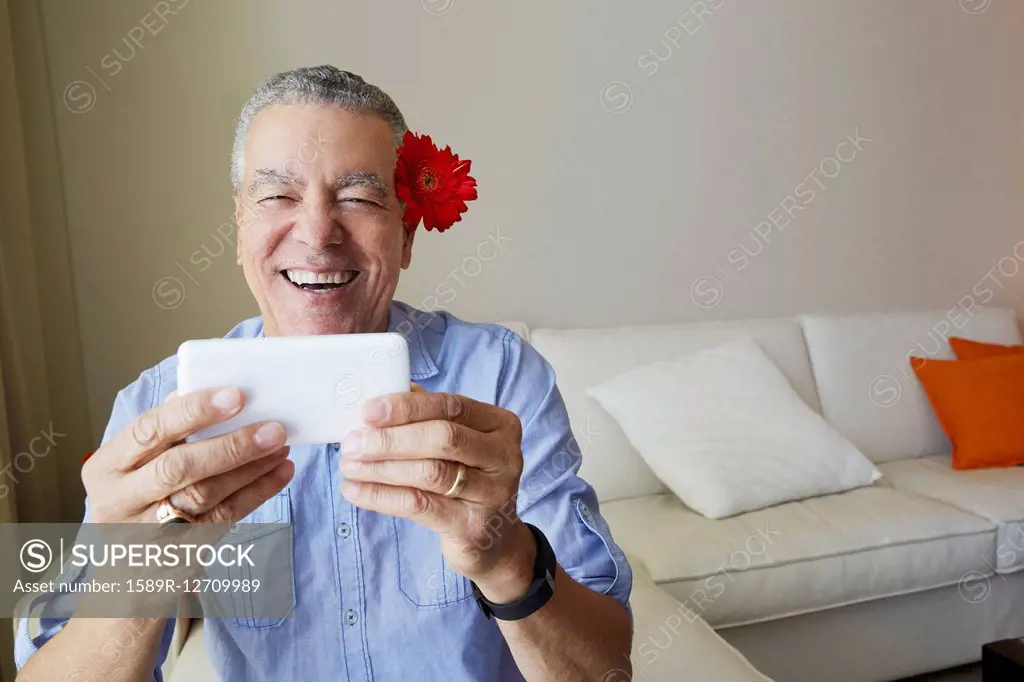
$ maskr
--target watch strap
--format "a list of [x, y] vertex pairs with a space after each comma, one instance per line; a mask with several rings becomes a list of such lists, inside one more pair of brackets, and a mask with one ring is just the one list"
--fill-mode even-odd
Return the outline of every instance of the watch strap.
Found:
[[553, 596], [557, 564], [554, 552], [546, 538], [540, 530], [531, 524], [525, 523], [533, 535], [536, 543], [536, 557], [534, 567], [534, 578], [526, 594], [516, 601], [506, 604], [497, 604], [486, 599], [475, 583], [471, 583], [474, 596], [479, 606], [488, 618], [492, 617], [500, 620], [513, 621], [528, 617], [544, 606]]

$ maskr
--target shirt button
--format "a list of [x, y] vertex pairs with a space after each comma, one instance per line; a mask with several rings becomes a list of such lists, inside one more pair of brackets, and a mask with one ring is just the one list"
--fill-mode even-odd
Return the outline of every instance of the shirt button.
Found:
[[358, 614], [353, 610], [350, 609], [346, 611], [345, 616], [346, 623], [351, 626], [356, 624], [358, 620]]
[[345, 523], [341, 523], [337, 528], [337, 535], [343, 539], [347, 539], [351, 534], [351, 527]]

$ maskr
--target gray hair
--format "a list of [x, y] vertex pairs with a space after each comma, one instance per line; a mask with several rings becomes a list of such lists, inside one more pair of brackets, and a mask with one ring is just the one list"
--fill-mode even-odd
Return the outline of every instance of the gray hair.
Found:
[[265, 107], [277, 104], [292, 105], [310, 104], [340, 107], [349, 111], [376, 115], [386, 121], [394, 132], [397, 147], [408, 128], [401, 112], [393, 100], [384, 91], [355, 74], [329, 65], [313, 67], [304, 67], [276, 74], [259, 86], [242, 109], [236, 125], [232, 152], [231, 177], [235, 193], [240, 193], [244, 174], [244, 154], [245, 140], [255, 116]]

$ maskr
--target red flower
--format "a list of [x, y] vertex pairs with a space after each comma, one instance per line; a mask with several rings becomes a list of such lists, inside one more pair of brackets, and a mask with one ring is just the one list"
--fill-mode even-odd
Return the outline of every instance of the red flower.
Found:
[[462, 161], [447, 147], [443, 150], [439, 150], [428, 135], [419, 136], [407, 131], [398, 152], [395, 183], [398, 198], [406, 204], [403, 220], [408, 231], [413, 233], [422, 219], [426, 229], [443, 232], [462, 219], [461, 214], [467, 211], [466, 202], [477, 199], [476, 180], [469, 175], [471, 160]]

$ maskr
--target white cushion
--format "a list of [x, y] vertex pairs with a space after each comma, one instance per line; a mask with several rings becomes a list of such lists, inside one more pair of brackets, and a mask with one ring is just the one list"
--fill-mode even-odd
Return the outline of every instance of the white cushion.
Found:
[[950, 335], [1005, 344], [1021, 343], [1021, 336], [1013, 311], [975, 308], [969, 315], [956, 310], [905, 314], [881, 314], [839, 317], [803, 316], [804, 331], [825, 418], [875, 462], [880, 462], [948, 453], [951, 447], [907, 359], [910, 355], [953, 358], [947, 339]]
[[710, 520], [689, 510], [671, 494], [603, 503], [602, 511], [622, 549], [642, 560], [655, 582], [716, 628], [758, 622], [960, 583], [965, 575], [993, 574], [986, 561], [994, 552], [996, 528], [993, 523], [934, 500], [877, 485], [834, 495], [776, 506], [722, 520]]
[[586, 389], [631, 368], [673, 358], [744, 337], [753, 337], [788, 378], [793, 387], [811, 408], [820, 409], [800, 326], [792, 320], [756, 320], [735, 322], [714, 322], [662, 327], [645, 327], [563, 331], [547, 329], [531, 329], [531, 344], [554, 366], [560, 391], [565, 401], [583, 457], [581, 475], [594, 486], [601, 501], [647, 495], [667, 490], [636, 452], [612, 417], [586, 394]]
[[902, 491], [930, 497], [993, 522], [998, 527], [997, 542], [994, 553], [988, 560], [991, 567], [1000, 573], [1009, 573], [1024, 570], [1024, 467], [959, 471], [953, 470], [950, 454], [931, 457], [893, 462], [880, 466], [890, 486]]
[[588, 391], [611, 414], [660, 480], [692, 509], [710, 518], [720, 518], [784, 502], [842, 491], [873, 483], [880, 475], [876, 468], [847, 440], [804, 403], [779, 370], [752, 339], [743, 339], [668, 361], [631, 369]]

